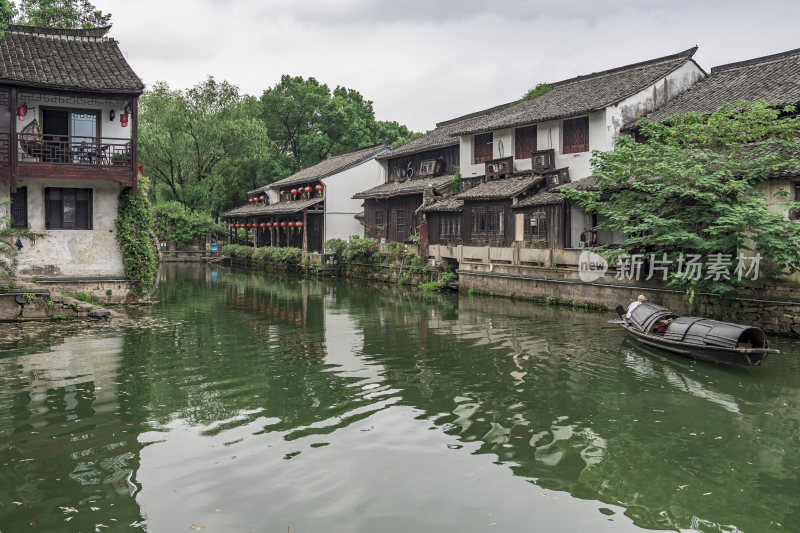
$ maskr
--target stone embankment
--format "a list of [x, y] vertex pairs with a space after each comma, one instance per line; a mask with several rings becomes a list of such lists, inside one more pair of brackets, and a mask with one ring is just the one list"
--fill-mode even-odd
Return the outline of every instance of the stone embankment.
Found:
[[75, 318], [80, 319], [102, 319], [115, 316], [112, 312], [94, 304], [78, 300], [47, 289], [35, 288], [21, 288], [0, 292], [0, 321], [41, 320], [59, 320]]

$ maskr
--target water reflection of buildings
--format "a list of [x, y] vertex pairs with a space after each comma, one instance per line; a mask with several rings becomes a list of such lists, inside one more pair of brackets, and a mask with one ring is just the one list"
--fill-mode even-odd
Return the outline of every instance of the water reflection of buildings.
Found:
[[[13, 364], [0, 366], [6, 380], [14, 384], [13, 403], [7, 416], [2, 417], [4, 430], [0, 442], [6, 464], [2, 471], [3, 484], [10, 492], [6, 496], [24, 502], [22, 507], [5, 506], [13, 511], [6, 517], [16, 523], [26, 523], [26, 514], [33, 516], [32, 523], [48, 531], [62, 530], [63, 518], [52, 512], [54, 501], [76, 508], [90, 498], [99, 507], [112, 504], [114, 520], [136, 522], [140, 515], [134, 496], [137, 490], [135, 476], [138, 469], [141, 446], [137, 441], [138, 423], [127, 417], [123, 397], [130, 394], [119, 373], [123, 342], [122, 337], [81, 336], [67, 339], [46, 351], [22, 354], [12, 357]], [[88, 527], [88, 521], [76, 516], [75, 527]]]

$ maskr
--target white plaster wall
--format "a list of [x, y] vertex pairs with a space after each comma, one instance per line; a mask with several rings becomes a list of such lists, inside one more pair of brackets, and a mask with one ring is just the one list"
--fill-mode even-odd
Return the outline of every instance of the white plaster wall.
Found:
[[335, 238], [347, 239], [352, 235], [363, 235], [363, 225], [353, 217], [361, 211], [363, 200], [351, 198], [355, 194], [379, 185], [385, 182], [385, 174], [382, 166], [376, 159], [372, 159], [321, 180], [325, 188], [325, 210], [324, 237], [325, 241]]
[[687, 90], [698, 81], [705, 77], [705, 73], [693, 61], [688, 61], [675, 71], [643, 90], [614, 105], [607, 108], [606, 125], [609, 138], [613, 138], [618, 135], [622, 126], [653, 111]]
[[[606, 110], [589, 114], [589, 151], [573, 154], [562, 154], [563, 145], [562, 132], [563, 120], [548, 121], [536, 124], [537, 128], [537, 148], [541, 150], [548, 149], [555, 149], [555, 163], [557, 168], [569, 167], [571, 180], [575, 181], [591, 176], [590, 162], [591, 156], [591, 150], [609, 150], [613, 148], [613, 138], [608, 135], [606, 116]], [[460, 149], [461, 171], [463, 177], [479, 176], [485, 173], [485, 164], [474, 164], [473, 135], [460, 136]], [[495, 158], [501, 157], [500, 150], [501, 142], [503, 149], [503, 157], [514, 156], [514, 128], [493, 131], [494, 150], [493, 154]], [[514, 167], [516, 171], [531, 170], [531, 158], [526, 158], [519, 160], [514, 159]]]
[[[24, 248], [19, 255], [17, 273], [21, 278], [37, 276], [46, 277], [124, 277], [124, 271], [121, 252], [117, 243], [115, 222], [117, 214], [118, 196], [122, 188], [120, 183], [105, 181], [43, 179], [25, 181], [19, 185], [27, 187], [28, 226], [35, 238], [21, 238]], [[45, 187], [93, 188], [93, 230], [45, 230], [44, 191]], [[9, 198], [9, 187], [5, 183], [0, 193], [0, 199]]]
[[570, 240], [567, 244], [566, 248], [578, 248], [581, 234], [591, 228], [591, 218], [580, 206], [572, 205], [570, 209]]

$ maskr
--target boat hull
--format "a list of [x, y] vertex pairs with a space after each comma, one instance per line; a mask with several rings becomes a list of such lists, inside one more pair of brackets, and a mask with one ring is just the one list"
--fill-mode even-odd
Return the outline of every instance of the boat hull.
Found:
[[763, 348], [727, 348], [672, 341], [666, 340], [657, 336], [640, 332], [628, 325], [622, 325], [630, 337], [641, 343], [697, 360], [730, 365], [751, 366], [760, 366], [764, 364], [767, 354], [780, 352], [778, 350]]

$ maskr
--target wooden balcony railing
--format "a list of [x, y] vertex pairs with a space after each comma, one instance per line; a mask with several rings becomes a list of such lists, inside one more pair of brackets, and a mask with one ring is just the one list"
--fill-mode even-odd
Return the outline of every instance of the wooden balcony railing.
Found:
[[18, 163], [56, 163], [61, 164], [123, 167], [132, 168], [131, 139], [110, 138], [92, 139], [93, 138], [44, 135], [39, 134], [27, 135], [20, 133], [19, 138]]

